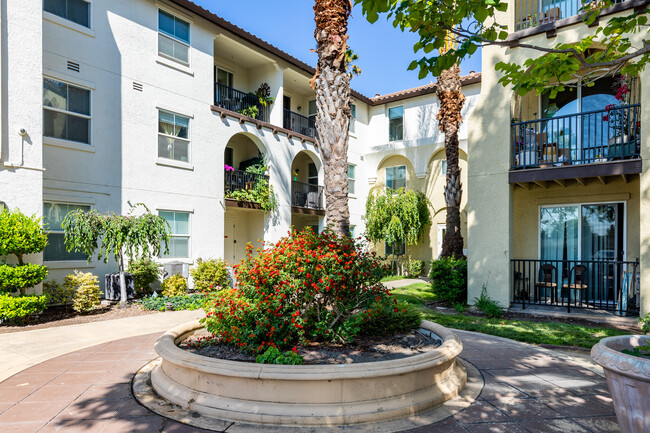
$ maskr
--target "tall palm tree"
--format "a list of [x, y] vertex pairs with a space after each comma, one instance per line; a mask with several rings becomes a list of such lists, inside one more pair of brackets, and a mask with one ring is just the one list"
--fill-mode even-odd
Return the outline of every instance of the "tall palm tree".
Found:
[[350, 77], [347, 70], [346, 54], [347, 48], [347, 26], [352, 7], [351, 0], [315, 0], [314, 12], [316, 25], [315, 36], [317, 44], [318, 62], [316, 74], [311, 81], [312, 88], [315, 90], [317, 111], [316, 123], [318, 147], [323, 158], [326, 207], [326, 220], [338, 235], [349, 235], [348, 185], [347, 170], [348, 133], [350, 118]]

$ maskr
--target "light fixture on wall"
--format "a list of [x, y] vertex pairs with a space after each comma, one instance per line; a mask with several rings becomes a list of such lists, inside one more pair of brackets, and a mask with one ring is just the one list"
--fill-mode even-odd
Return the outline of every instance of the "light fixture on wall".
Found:
[[8, 209], [8, 207], [5, 202], [1, 201], [0, 202], [0, 210], [7, 209]]
[[303, 107], [299, 106], [297, 107], [298, 111], [301, 111], [303, 109], [301, 108]]

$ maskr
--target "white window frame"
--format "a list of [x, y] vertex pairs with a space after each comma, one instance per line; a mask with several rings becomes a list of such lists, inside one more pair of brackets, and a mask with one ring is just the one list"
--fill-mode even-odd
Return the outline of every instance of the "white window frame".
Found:
[[72, 29], [91, 36], [95, 36], [94, 32], [92, 31], [93, 27], [93, 0], [81, 0], [88, 4], [88, 26], [85, 26], [67, 18], [45, 10], [44, 1], [42, 5], [42, 10], [44, 18], [50, 21]]
[[[86, 259], [75, 259], [53, 260], [46, 260], [43, 254], [43, 260], [50, 268], [52, 264], [73, 264], [74, 267], [80, 267], [79, 264], [85, 264], [89, 261]], [[88, 211], [93, 209], [92, 205], [85, 203], [65, 202], [61, 202], [50, 200], [43, 200], [43, 207], [44, 209], [46, 204], [55, 205], [66, 205], [81, 206], [88, 207]], [[63, 234], [66, 232], [62, 229], [53, 229], [49, 228], [45, 231], [48, 236], [51, 234]], [[46, 216], [44, 211], [43, 220], [45, 220]], [[91, 267], [94, 265], [90, 265], [86, 267]]]
[[[179, 160], [165, 156], [161, 156], [159, 153], [159, 146], [158, 141], [156, 142], [157, 158], [164, 161], [174, 162], [175, 163], [192, 165], [191, 129], [192, 117], [187, 115], [169, 110], [164, 108], [158, 107], [157, 110], [158, 117], [157, 118], [157, 124], [158, 140], [161, 136], [163, 137], [170, 138], [174, 140], [179, 140], [187, 142], [187, 148], [188, 160], [186, 161]], [[176, 116], [184, 117], [188, 119], [188, 138], [177, 137], [160, 132], [160, 116], [161, 112], [175, 116], [174, 117], [174, 125], [176, 121]]]
[[93, 111], [93, 93], [94, 89], [66, 80], [60, 78], [47, 75], [43, 75], [43, 83], [41, 87], [43, 94], [42, 92], [41, 100], [44, 96], [44, 83], [45, 79], [56, 81], [79, 89], [85, 90], [89, 92], [89, 109], [90, 115], [75, 112], [52, 107], [45, 106], [42, 101], [43, 110], [51, 111], [86, 119], [89, 121], [88, 128], [88, 143], [44, 135], [46, 134], [43, 128], [43, 136], [46, 140], [53, 140], [61, 142], [84, 146], [93, 146], [93, 122], [92, 117]]
[[[179, 64], [189, 68], [191, 65], [191, 43], [192, 21], [183, 16], [182, 17], [177, 13], [165, 8], [159, 7], [156, 15], [158, 35], [157, 42], [157, 53], [159, 57]], [[172, 16], [177, 19], [187, 23], [189, 28], [188, 35], [188, 42], [182, 40], [177, 37], [161, 31], [160, 26], [160, 13], [161, 11]], [[161, 52], [160, 47], [160, 41], [159, 43], [160, 35], [186, 46], [188, 49], [188, 58], [187, 62], [168, 55]]]
[[[405, 169], [404, 188], [407, 188], [408, 182], [408, 172], [406, 164], [399, 164], [401, 165], [397, 165], [386, 167], [385, 168], [385, 173], [384, 171], [385, 177], [385, 184], [386, 188], [390, 188], [388, 186], [388, 169], [402, 167], [406, 168]], [[391, 188], [389, 189], [393, 190], [397, 189]]]
[[186, 210], [169, 209], [165, 208], [158, 208], [158, 216], [162, 212], [170, 212], [176, 214], [182, 213], [188, 215], [188, 234], [175, 234], [171, 232], [170, 233], [171, 238], [186, 238], [188, 247], [188, 257], [176, 257], [166, 256], [162, 250], [160, 253], [160, 260], [163, 262], [186, 261], [190, 260], [192, 256], [192, 245], [191, 241], [192, 225], [192, 216], [193, 212]]
[[[348, 194], [352, 196], [356, 196], [356, 173], [357, 165], [352, 163], [348, 163]], [[350, 177], [349, 175], [350, 167], [354, 167], [354, 177]], [[350, 185], [354, 186], [352, 187], [353, 191], [351, 193], [350, 190]]]
[[440, 165], [441, 163], [441, 169], [440, 176], [442, 177], [446, 177], [447, 165], [447, 161], [446, 159], [442, 159]]

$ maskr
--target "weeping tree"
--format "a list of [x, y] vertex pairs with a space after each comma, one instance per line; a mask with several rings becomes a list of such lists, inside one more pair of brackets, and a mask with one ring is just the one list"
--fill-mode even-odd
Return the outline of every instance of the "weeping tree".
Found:
[[69, 213], [65, 218], [62, 224], [65, 232], [65, 243], [67, 251], [77, 251], [88, 255], [89, 261], [97, 252], [97, 259], [107, 262], [110, 257], [114, 258], [118, 264], [120, 277], [120, 306], [125, 307], [127, 303], [127, 291], [125, 277], [125, 257], [138, 258], [157, 256], [162, 252], [168, 253], [168, 245], [171, 239], [169, 225], [162, 217], [152, 214], [146, 206], [140, 204], [146, 212], [137, 216], [132, 213], [138, 205], [134, 207], [129, 215], [101, 214], [95, 210], [87, 211], [77, 210]]
[[347, 39], [347, 26], [352, 7], [351, 0], [316, 0], [314, 8], [316, 27], [314, 35], [317, 43], [318, 60], [316, 73], [310, 81], [311, 86], [315, 90], [317, 111], [316, 124], [318, 147], [323, 160], [326, 203], [326, 219], [338, 235], [349, 235], [349, 221], [347, 164], [348, 134], [350, 119], [350, 75], [348, 75], [348, 62], [351, 54], [348, 50]]
[[375, 243], [384, 241], [395, 250], [401, 245], [414, 245], [421, 240], [431, 222], [430, 218], [429, 201], [422, 192], [401, 188], [394, 190], [381, 185], [371, 188], [366, 204], [366, 213], [365, 220], [367, 238]]

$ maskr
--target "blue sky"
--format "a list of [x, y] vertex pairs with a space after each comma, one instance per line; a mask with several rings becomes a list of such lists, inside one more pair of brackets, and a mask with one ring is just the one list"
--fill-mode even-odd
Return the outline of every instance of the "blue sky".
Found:
[[[366, 96], [389, 93], [430, 83], [436, 79], [430, 76], [418, 81], [417, 71], [406, 71], [408, 64], [413, 60], [422, 56], [413, 53], [413, 45], [417, 39], [415, 35], [403, 33], [382, 18], [372, 25], [362, 16], [360, 7], [355, 7], [349, 25], [350, 45], [359, 56], [358, 64], [362, 69], [362, 74], [352, 80], [352, 87]], [[192, 0], [196, 3], [274, 45], [295, 57], [313, 66], [317, 59], [316, 54], [309, 51], [315, 46], [314, 36], [313, 0], [241, 0], [232, 2], [221, 0]], [[461, 64], [462, 73], [466, 74], [472, 71], [479, 72], [481, 67], [480, 53]]]

